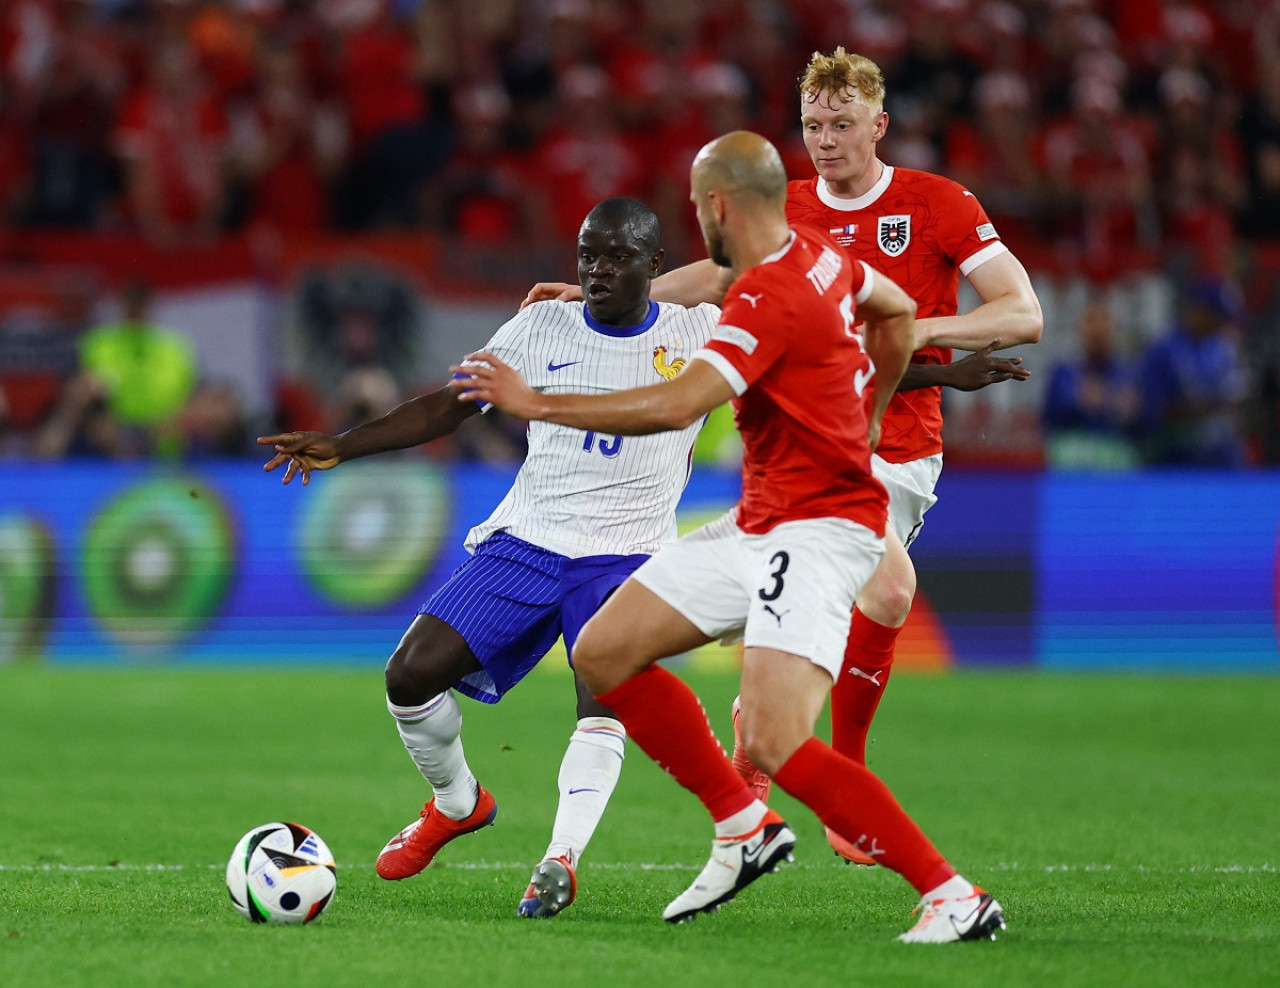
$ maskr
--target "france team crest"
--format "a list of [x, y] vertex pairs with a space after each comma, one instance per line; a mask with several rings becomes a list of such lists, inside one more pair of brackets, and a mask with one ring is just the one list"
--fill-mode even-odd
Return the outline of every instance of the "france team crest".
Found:
[[877, 232], [877, 241], [881, 249], [890, 256], [897, 256], [905, 250], [910, 240], [910, 215], [890, 215], [878, 217]]

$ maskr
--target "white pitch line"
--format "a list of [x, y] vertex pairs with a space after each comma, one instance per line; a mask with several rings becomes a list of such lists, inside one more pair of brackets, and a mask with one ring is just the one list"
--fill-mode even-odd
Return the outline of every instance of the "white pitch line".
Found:
[[[1028, 865], [1015, 862], [1002, 862], [973, 869], [973, 873], [1022, 871], [1053, 873], [1074, 872], [1179, 874], [1202, 873], [1227, 874], [1273, 874], [1280, 871], [1280, 866], [1269, 863], [1258, 865], [1231, 864], [1178, 866], [1136, 864], [1062, 863], [1043, 865]], [[79, 865], [52, 863], [36, 864], [0, 864], [0, 872], [33, 873], [162, 872], [212, 870], [224, 870], [225, 864], [135, 864]], [[676, 871], [697, 870], [697, 864], [598, 862], [588, 862], [589, 868], [597, 870]], [[530, 862], [441, 862], [434, 867], [454, 870], [499, 871], [526, 869]], [[830, 863], [793, 862], [787, 868], [810, 869], [830, 867]], [[370, 863], [345, 864], [338, 862], [340, 870], [364, 870], [372, 868]]]

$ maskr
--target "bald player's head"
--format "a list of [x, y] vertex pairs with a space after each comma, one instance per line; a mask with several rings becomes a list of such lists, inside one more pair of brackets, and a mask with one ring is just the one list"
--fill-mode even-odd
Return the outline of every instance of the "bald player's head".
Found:
[[709, 256], [720, 266], [733, 267], [733, 250], [725, 221], [730, 207], [739, 218], [785, 223], [785, 210], [787, 178], [779, 153], [769, 141], [757, 134], [746, 131], [735, 131], [722, 136], [704, 146], [695, 157], [691, 170], [691, 192]]
[[730, 198], [748, 194], [777, 205], [785, 203], [787, 176], [778, 151], [767, 139], [750, 131], [735, 131], [715, 139], [700, 150], [694, 160], [691, 173], [691, 183], [695, 195], [715, 191]]

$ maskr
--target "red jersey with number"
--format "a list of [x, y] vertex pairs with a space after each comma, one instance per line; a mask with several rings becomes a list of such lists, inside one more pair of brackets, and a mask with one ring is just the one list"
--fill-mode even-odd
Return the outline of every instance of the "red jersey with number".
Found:
[[[988, 259], [1007, 250], [977, 199], [954, 181], [927, 172], [886, 166], [882, 177], [870, 191], [854, 200], [833, 197], [820, 177], [789, 183], [787, 205], [789, 223], [820, 229], [834, 239], [852, 259], [861, 260], [890, 278], [918, 303], [917, 318], [956, 315], [958, 274], [967, 274]], [[877, 453], [889, 462], [906, 462], [942, 451], [941, 387], [934, 387], [896, 393], [885, 410]], [[913, 363], [942, 364], [951, 362], [951, 349], [930, 346], [914, 352]]]
[[867, 266], [850, 261], [828, 237], [796, 232], [786, 247], [743, 273], [727, 290], [720, 322], [709, 343], [694, 356], [712, 363], [735, 388], [734, 416], [744, 444], [742, 496], [736, 522], [745, 533], [760, 534], [785, 521], [832, 517], [852, 520], [883, 536], [888, 495], [871, 473], [864, 396], [874, 371], [854, 325], [854, 303], [870, 294], [875, 275]]

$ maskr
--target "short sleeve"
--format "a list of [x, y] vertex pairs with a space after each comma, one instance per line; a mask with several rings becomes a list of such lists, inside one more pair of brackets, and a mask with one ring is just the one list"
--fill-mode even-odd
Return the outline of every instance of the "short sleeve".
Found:
[[[787, 343], [786, 335], [778, 329], [791, 324], [786, 314], [789, 304], [783, 292], [763, 278], [742, 277], [732, 285], [726, 295], [720, 321], [704, 350], [694, 355], [709, 359], [724, 374], [738, 395], [761, 377], [784, 355]], [[737, 380], [727, 371], [731, 368]]]
[[957, 183], [947, 181], [940, 190], [937, 216], [941, 217], [937, 232], [941, 251], [952, 259], [962, 274], [966, 275], [987, 260], [1008, 250], [1000, 239], [998, 232], [975, 196]]

